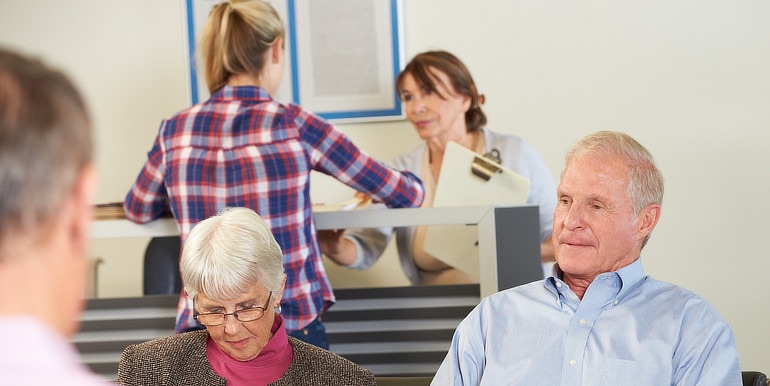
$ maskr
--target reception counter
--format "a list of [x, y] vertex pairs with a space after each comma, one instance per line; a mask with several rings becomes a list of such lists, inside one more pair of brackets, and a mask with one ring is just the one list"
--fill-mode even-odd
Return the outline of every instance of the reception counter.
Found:
[[[448, 225], [463, 224], [477, 226], [479, 263], [480, 291], [482, 297], [504, 289], [542, 278], [538, 224], [538, 206], [493, 207], [483, 206], [463, 207], [386, 209], [316, 212], [313, 216], [318, 230], [363, 228], [393, 226]], [[133, 223], [127, 220], [97, 220], [92, 228], [92, 238], [97, 239], [170, 236], [179, 234], [174, 219], [166, 218], [142, 225]]]

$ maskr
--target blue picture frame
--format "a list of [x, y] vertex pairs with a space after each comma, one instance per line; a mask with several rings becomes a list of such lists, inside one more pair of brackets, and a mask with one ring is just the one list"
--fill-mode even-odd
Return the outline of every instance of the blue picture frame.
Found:
[[[387, 7], [383, 6], [383, 0], [369, 0], [378, 9], [374, 16], [378, 18], [387, 18], [387, 22], [379, 25], [387, 26], [387, 30], [379, 30], [375, 32], [384, 37], [377, 46], [388, 52], [378, 52], [379, 56], [388, 58], [388, 64], [383, 66], [378, 77], [380, 82], [377, 86], [381, 93], [364, 107], [353, 107], [358, 98], [354, 95], [335, 97], [330, 102], [326, 101], [317, 107], [309, 89], [313, 80], [306, 70], [306, 65], [313, 59], [305, 46], [309, 43], [301, 38], [313, 32], [307, 23], [297, 24], [301, 18], [297, 11], [309, 12], [309, 2], [319, 0], [278, 0], [271, 2], [282, 15], [287, 26], [287, 72], [281, 90], [273, 97], [280, 102], [298, 104], [324, 118], [331, 121], [342, 122], [395, 120], [404, 118], [403, 106], [395, 90], [395, 80], [401, 70], [403, 57], [402, 9], [401, 0], [387, 0]], [[189, 75], [190, 103], [197, 104], [208, 98], [208, 91], [205, 86], [202, 66], [198, 66], [197, 42], [208, 12], [219, 0], [183, 0], [185, 4], [186, 19], [186, 42]], [[334, 2], [354, 1], [358, 2], [366, 0], [326, 0]], [[345, 20], [329, 20], [330, 23], [341, 23]]]

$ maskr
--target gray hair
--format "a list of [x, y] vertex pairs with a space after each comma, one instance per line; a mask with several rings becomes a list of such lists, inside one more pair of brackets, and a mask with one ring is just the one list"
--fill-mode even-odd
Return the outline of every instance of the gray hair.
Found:
[[270, 291], [280, 291], [284, 276], [281, 250], [265, 221], [250, 208], [227, 208], [220, 213], [200, 222], [192, 229], [185, 242], [180, 265], [182, 277], [188, 296], [193, 299], [200, 293], [219, 301], [228, 300], [248, 292], [256, 285], [261, 285]]
[[62, 73], [47, 66], [39, 60], [28, 58], [0, 47], [0, 245], [5, 245], [7, 240], [19, 234], [29, 234], [42, 239], [47, 237], [59, 208], [72, 191], [79, 176], [85, 168], [91, 164], [93, 156], [91, 126], [84, 99], [69, 78]]
[[664, 178], [655, 164], [652, 154], [643, 146], [630, 136], [624, 133], [609, 131], [599, 131], [581, 139], [567, 151], [565, 166], [571, 159], [585, 155], [612, 157], [618, 159], [628, 167], [628, 184], [626, 188], [627, 195], [632, 202], [635, 216], [646, 206], [652, 203], [662, 205], [664, 189]]

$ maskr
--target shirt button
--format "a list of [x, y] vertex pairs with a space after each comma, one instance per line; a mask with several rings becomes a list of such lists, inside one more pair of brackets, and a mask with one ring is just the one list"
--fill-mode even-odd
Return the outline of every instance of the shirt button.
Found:
[[618, 305], [619, 302], [616, 298], [614, 301], [614, 305]]
[[585, 325], [587, 323], [586, 319], [580, 319], [579, 323], [580, 323], [581, 326]]
[[556, 283], [555, 285], [559, 288], [563, 287], [562, 286], [561, 282], [556, 282]]
[[578, 362], [574, 359], [573, 359], [569, 361], [569, 363], [571, 366], [575, 366], [577, 363]]

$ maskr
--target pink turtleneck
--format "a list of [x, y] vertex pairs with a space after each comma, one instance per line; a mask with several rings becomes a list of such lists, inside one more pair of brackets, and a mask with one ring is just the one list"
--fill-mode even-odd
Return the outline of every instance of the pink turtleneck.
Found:
[[228, 386], [253, 385], [266, 385], [279, 379], [291, 365], [293, 352], [283, 325], [283, 320], [280, 315], [276, 315], [271, 331], [274, 335], [270, 339], [265, 347], [256, 358], [244, 362], [233, 359], [226, 353], [210, 338], [207, 343], [207, 356], [212, 369], [219, 375], [225, 378]]

